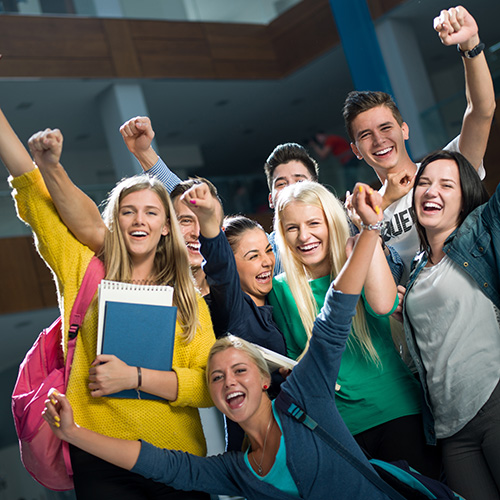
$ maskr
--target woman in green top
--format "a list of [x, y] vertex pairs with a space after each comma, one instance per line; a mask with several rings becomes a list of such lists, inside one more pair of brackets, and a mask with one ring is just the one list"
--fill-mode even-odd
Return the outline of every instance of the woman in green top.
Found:
[[[425, 444], [421, 414], [421, 391], [418, 383], [401, 359], [394, 346], [390, 330], [389, 317], [398, 304], [397, 290], [381, 245], [374, 254], [353, 324], [348, 346], [343, 356], [339, 374], [336, 384], [336, 404], [349, 429], [359, 444], [373, 457], [389, 461], [404, 459], [414, 468], [432, 477], [439, 478], [441, 465], [440, 456], [436, 449]], [[354, 239], [350, 238], [349, 223], [342, 203], [324, 187], [317, 183], [305, 181], [287, 187], [280, 193], [275, 212], [275, 229], [285, 272], [275, 278], [268, 302], [274, 306], [274, 319], [285, 336], [290, 357], [299, 359], [307, 349], [314, 320], [323, 304], [325, 295], [330, 283], [340, 271], [352, 250]], [[378, 231], [380, 226], [367, 228]]]

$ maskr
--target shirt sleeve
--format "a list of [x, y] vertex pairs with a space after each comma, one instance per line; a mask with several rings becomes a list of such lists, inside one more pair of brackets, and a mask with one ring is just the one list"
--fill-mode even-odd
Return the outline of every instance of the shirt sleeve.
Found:
[[175, 173], [171, 171], [160, 157], [158, 157], [158, 160], [154, 166], [149, 169], [146, 173], [149, 175], [153, 176], [162, 182], [170, 194], [173, 190], [181, 181], [181, 180]]

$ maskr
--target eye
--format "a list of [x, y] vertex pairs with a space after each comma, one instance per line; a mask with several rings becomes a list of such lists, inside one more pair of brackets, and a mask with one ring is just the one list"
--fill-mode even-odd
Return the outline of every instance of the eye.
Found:
[[286, 186], [288, 184], [284, 181], [279, 181], [275, 183], [275, 189], [280, 189]]
[[249, 258], [249, 260], [254, 260], [256, 259], [258, 255], [254, 253], [255, 254], [252, 254]]
[[216, 375], [212, 377], [211, 382], [214, 383], [219, 381], [222, 380], [222, 375]]
[[158, 212], [154, 211], [148, 211], [147, 213], [148, 215], [157, 216], [158, 214]]
[[235, 373], [240, 374], [244, 373], [246, 372], [246, 368], [239, 368], [235, 370]]
[[128, 215], [133, 213], [132, 210], [128, 209], [125, 209], [121, 211], [121, 215]]
[[266, 248], [266, 253], [268, 254], [273, 253], [273, 250], [270, 246], [267, 250]]
[[285, 230], [287, 231], [285, 232], [292, 232], [297, 230], [298, 229], [297, 226], [287, 226]]

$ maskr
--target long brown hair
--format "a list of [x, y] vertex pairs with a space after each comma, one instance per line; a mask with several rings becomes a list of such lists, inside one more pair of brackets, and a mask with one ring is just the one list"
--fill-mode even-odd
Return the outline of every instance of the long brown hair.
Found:
[[101, 254], [105, 264], [106, 272], [106, 279], [127, 282], [131, 280], [133, 267], [131, 257], [126, 248], [122, 232], [119, 228], [118, 219], [120, 204], [124, 197], [131, 193], [144, 190], [150, 190], [157, 194], [160, 199], [166, 214], [166, 223], [170, 225], [170, 230], [166, 237], [162, 235], [157, 246], [153, 267], [153, 273], [151, 281], [156, 284], [164, 284], [174, 287], [173, 302], [178, 309], [178, 320], [182, 328], [184, 338], [188, 344], [193, 339], [198, 325], [198, 305], [195, 287], [190, 269], [186, 246], [178, 225], [174, 210], [168, 193], [162, 183], [153, 177], [143, 175], [139, 175], [121, 180], [110, 193], [107, 199], [103, 213], [103, 219], [109, 230], [106, 234], [103, 250]]

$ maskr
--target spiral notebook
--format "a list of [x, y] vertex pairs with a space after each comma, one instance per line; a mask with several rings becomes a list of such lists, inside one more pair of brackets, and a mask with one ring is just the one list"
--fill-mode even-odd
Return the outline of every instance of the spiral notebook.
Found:
[[[113, 354], [129, 365], [158, 370], [171, 371], [175, 332], [177, 308], [172, 306], [173, 287], [164, 286], [139, 285], [103, 280], [99, 287], [99, 310], [98, 327], [97, 354]], [[108, 396], [114, 397], [137, 399], [139, 395], [134, 389], [113, 394]], [[161, 399], [155, 396], [141, 391], [141, 397], [151, 399]]]

